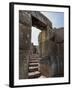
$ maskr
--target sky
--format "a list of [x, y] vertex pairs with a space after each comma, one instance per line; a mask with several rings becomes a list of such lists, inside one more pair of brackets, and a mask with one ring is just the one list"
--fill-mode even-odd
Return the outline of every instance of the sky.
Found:
[[64, 27], [64, 13], [62, 12], [40, 12], [44, 15], [52, 22], [53, 28], [55, 27], [56, 28]]
[[[62, 12], [40, 12], [47, 17], [52, 23], [52, 27], [55, 28], [65, 27], [64, 26], [64, 13]], [[33, 45], [38, 45], [38, 36], [41, 31], [38, 29], [34, 27], [32, 27], [31, 41], [33, 43], [35, 44]]]
[[31, 41], [34, 45], [38, 45], [38, 39], [39, 33], [42, 31], [34, 27], [32, 27], [31, 40]]

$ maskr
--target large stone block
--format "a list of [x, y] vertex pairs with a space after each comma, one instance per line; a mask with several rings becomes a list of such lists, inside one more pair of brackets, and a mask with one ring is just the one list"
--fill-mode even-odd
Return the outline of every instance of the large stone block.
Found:
[[56, 57], [57, 53], [57, 47], [56, 43], [50, 40], [47, 40], [39, 44], [40, 49], [41, 51], [40, 52], [43, 58], [45, 56], [55, 55]]
[[30, 44], [31, 40], [31, 28], [32, 27], [26, 26], [23, 24], [19, 23], [19, 48], [22, 49], [26, 50], [29, 49]]
[[47, 77], [51, 77], [52, 75], [52, 70], [50, 66], [46, 64], [40, 64], [40, 71], [43, 76]]
[[29, 12], [23, 11], [19, 11], [19, 22], [24, 24], [26, 26], [31, 26], [32, 24], [31, 18], [31, 14], [27, 13]]
[[52, 23], [46, 16], [42, 14], [42, 11], [41, 13], [37, 11], [33, 11], [32, 13], [31, 11], [32, 16], [36, 18], [40, 21], [46, 25], [50, 25], [48, 26], [52, 27]]
[[19, 50], [19, 79], [27, 79], [28, 77], [28, 65], [29, 59], [27, 55], [26, 51], [22, 50]]
[[54, 29], [55, 33], [55, 42], [59, 43], [64, 42], [64, 28], [60, 28], [58, 29]]
[[[40, 70], [41, 74], [45, 76], [46, 77], [63, 77], [64, 75], [64, 67], [63, 58], [62, 57], [52, 56], [47, 56], [49, 57], [45, 57], [40, 60]], [[58, 58], [59, 58], [59, 59], [58, 60]]]

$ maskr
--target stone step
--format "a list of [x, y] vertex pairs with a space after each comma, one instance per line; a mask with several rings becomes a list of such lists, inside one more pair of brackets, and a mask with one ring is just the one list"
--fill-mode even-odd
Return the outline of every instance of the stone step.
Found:
[[42, 59], [40, 58], [30, 58], [30, 61], [28, 62], [38, 62]]
[[38, 59], [39, 60], [42, 58], [35, 58], [33, 57], [30, 59], [34, 60], [32, 59], [37, 60]]
[[39, 71], [38, 70], [38, 66], [32, 66], [34, 67], [30, 66], [32, 67], [29, 66], [29, 72]]
[[40, 61], [36, 60], [30, 60], [29, 63], [38, 63]]
[[29, 62], [29, 66], [38, 66], [39, 64], [40, 63], [35, 63], [31, 62], [30, 64]]
[[32, 56], [39, 57], [39, 55], [37, 54], [32, 54]]
[[37, 78], [41, 76], [41, 73], [38, 71], [34, 71], [36, 72], [32, 72], [28, 73], [28, 77], [29, 79], [33, 78]]
[[29, 58], [40, 58], [38, 57], [32, 56]]

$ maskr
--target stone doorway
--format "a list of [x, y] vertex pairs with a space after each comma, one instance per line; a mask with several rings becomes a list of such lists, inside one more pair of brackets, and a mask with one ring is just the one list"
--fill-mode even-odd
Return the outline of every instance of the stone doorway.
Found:
[[[29, 71], [29, 61], [30, 61], [31, 55], [32, 53], [30, 49], [34, 47], [34, 53], [37, 48], [37, 47], [34, 46], [33, 47], [31, 47], [32, 45], [31, 45], [31, 29], [33, 25], [33, 27], [35, 27], [41, 30], [46, 30], [48, 28], [46, 27], [47, 26], [46, 23], [45, 23], [47, 19], [45, 18], [42, 19], [43, 16], [42, 15], [40, 12], [34, 11], [32, 12], [32, 11], [19, 11], [19, 77], [20, 79], [27, 79], [29, 76], [28, 76], [28, 71]], [[35, 57], [39, 58], [39, 56], [38, 55], [35, 55]], [[44, 19], [46, 19], [45, 21]], [[34, 54], [33, 57], [34, 57]]]
[[[38, 78], [45, 77], [41, 75], [40, 68], [40, 61], [41, 57], [40, 56], [39, 43], [39, 36], [42, 31], [46, 31], [43, 29], [45, 28], [43, 24], [40, 20], [33, 16], [31, 16], [32, 20], [32, 24], [31, 35], [31, 44], [30, 53], [29, 64], [29, 68], [28, 72], [29, 70], [28, 77], [29, 78]], [[41, 29], [42, 29], [42, 30], [41, 31]]]

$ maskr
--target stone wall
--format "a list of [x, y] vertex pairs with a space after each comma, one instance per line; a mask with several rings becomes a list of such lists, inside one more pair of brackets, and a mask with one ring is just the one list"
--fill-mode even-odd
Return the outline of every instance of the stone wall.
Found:
[[[48, 35], [46, 35], [42, 32], [40, 33], [39, 38], [39, 43], [40, 51], [40, 55], [42, 58], [40, 61], [40, 72], [47, 77], [55, 77], [59, 76], [59, 77], [64, 75], [64, 32], [63, 34], [64, 30], [63, 28], [62, 28], [57, 29], [59, 30], [55, 29], [52, 31], [49, 29], [47, 29], [47, 33], [46, 34]], [[44, 37], [44, 41], [43, 39]]]
[[[38, 41], [39, 41], [39, 49], [40, 49], [40, 55], [41, 57], [48, 56], [48, 53], [49, 51], [48, 51], [49, 48], [48, 47], [50, 47], [56, 44], [55, 44], [53, 40], [54, 37], [54, 32], [49, 25], [47, 25], [47, 29], [46, 30], [44, 30], [42, 32], [41, 31], [38, 38]], [[50, 49], [51, 49], [51, 48]]]
[[29, 56], [29, 52], [31, 41], [31, 25], [32, 27], [31, 15], [24, 11], [19, 11], [19, 79], [24, 79], [28, 78], [28, 68]]

